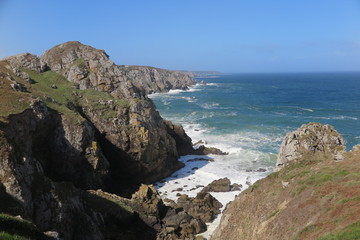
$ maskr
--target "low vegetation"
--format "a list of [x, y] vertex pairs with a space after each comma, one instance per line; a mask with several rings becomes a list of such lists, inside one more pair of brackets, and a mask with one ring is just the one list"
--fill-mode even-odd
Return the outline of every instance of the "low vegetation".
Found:
[[[84, 120], [78, 113], [78, 108], [89, 108], [101, 111], [105, 119], [111, 119], [117, 117], [118, 113], [118, 109], [130, 108], [130, 102], [125, 99], [114, 99], [109, 93], [98, 91], [94, 89], [79, 90], [75, 83], [70, 82], [60, 74], [51, 71], [47, 71], [43, 73], [38, 73], [34, 71], [26, 69], [21, 70], [26, 72], [35, 83], [31, 84], [16, 76], [12, 71], [7, 68], [7, 63], [0, 60], [0, 91], [2, 103], [0, 106], [0, 117], [3, 121], [11, 114], [15, 114], [20, 113], [30, 107], [31, 100], [39, 98], [46, 102], [47, 106], [67, 116], [76, 123], [80, 123]], [[15, 91], [10, 85], [10, 81], [6, 78], [9, 76], [17, 82], [21, 84], [26, 90], [25, 92]], [[76, 64], [82, 65], [81, 58]]]
[[30, 222], [22, 219], [5, 214], [0, 214], [0, 239], [18, 240], [27, 239], [50, 239], [37, 229], [35, 225], [34, 225]]

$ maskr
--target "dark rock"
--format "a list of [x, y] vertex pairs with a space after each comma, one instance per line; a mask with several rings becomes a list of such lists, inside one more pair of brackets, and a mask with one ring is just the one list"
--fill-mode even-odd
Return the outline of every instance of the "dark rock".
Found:
[[180, 208], [178, 207], [185, 209], [183, 210], [190, 214], [194, 217], [200, 219], [204, 222], [212, 222], [220, 211], [219, 209], [222, 207], [222, 204], [212, 196], [208, 193], [199, 192], [195, 198], [191, 198], [187, 196], [189, 195], [184, 194], [179, 197], [175, 206], [175, 207]]
[[229, 179], [227, 178], [223, 178], [221, 179], [215, 180], [205, 187], [202, 191], [203, 192], [229, 192], [231, 189], [231, 183]]
[[242, 186], [243, 187], [241, 184], [237, 184], [235, 183], [231, 185], [231, 191], [241, 191]]
[[200, 145], [198, 149], [194, 150], [194, 153], [192, 154], [199, 155], [206, 155], [210, 154], [219, 155], [228, 155], [228, 153], [224, 152], [219, 149], [212, 147], [205, 147], [204, 145]]
[[59, 88], [54, 84], [50, 86], [52, 87], [51, 88], [55, 89]]
[[186, 161], [189, 162], [196, 162], [203, 161], [210, 162], [214, 162], [214, 159], [210, 158], [197, 158], [193, 159], [190, 159]]
[[21, 84], [15, 81], [12, 81], [14, 82], [9, 85], [16, 91], [25, 92], [27, 92], [27, 89]]

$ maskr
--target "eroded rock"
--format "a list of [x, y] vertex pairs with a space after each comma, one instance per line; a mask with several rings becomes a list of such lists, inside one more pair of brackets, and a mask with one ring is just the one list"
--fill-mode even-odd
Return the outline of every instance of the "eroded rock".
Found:
[[284, 167], [288, 162], [295, 160], [302, 157], [304, 153], [308, 154], [311, 153], [322, 152], [330, 155], [336, 160], [343, 160], [343, 154], [345, 151], [345, 141], [341, 135], [331, 126], [327, 124], [323, 125], [319, 123], [311, 123], [307, 124], [303, 124], [300, 128], [293, 132], [288, 133], [285, 138], [281, 145], [279, 154], [277, 160], [275, 172]]

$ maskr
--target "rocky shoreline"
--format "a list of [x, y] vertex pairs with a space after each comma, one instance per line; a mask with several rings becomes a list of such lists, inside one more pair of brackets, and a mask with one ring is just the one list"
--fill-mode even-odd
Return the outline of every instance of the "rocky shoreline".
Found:
[[[206, 186], [199, 186], [199, 193], [193, 197], [183, 194], [178, 194], [178, 200], [161, 199], [160, 195], [151, 184], [167, 177], [185, 165], [178, 158], [184, 155], [228, 154], [218, 149], [199, 146], [195, 149], [191, 140], [182, 127], [161, 118], [152, 101], [146, 95], [150, 93], [164, 92], [174, 89], [186, 89], [195, 83], [190, 74], [150, 67], [115, 65], [104, 51], [76, 42], [67, 42], [54, 47], [39, 57], [28, 53], [6, 58], [0, 62], [0, 94], [2, 103], [0, 109], [0, 237], [27, 239], [155, 239], [159, 240], [186, 239], [203, 239], [199, 234], [206, 231], [206, 223], [212, 222], [220, 212], [222, 204], [210, 194], [216, 192], [241, 191], [244, 187], [231, 182], [227, 178], [216, 180]], [[332, 231], [337, 232], [358, 223], [360, 210], [349, 203], [358, 203], [360, 178], [356, 173], [359, 167], [359, 147], [346, 154], [344, 139], [332, 126], [310, 123], [287, 135], [281, 147], [276, 166], [278, 171], [254, 184], [248, 182], [249, 188], [238, 195], [234, 201], [227, 205], [218, 228], [210, 239], [315, 239]], [[206, 156], [190, 158], [189, 163], [214, 161]], [[340, 224], [339, 228], [330, 223], [329, 216], [335, 216]], [[324, 205], [332, 211], [317, 211]], [[291, 222], [291, 231], [287, 231], [287, 222]], [[292, 220], [291, 215], [296, 215], [299, 221]], [[306, 217], [300, 214], [306, 212]]]
[[[151, 100], [146, 97], [146, 93], [167, 91], [171, 89], [185, 89], [196, 82], [188, 75], [178, 72], [146, 67], [128, 67], [115, 65], [105, 52], [77, 42], [66, 42], [47, 51], [40, 57], [27, 53], [7, 58], [0, 62], [0, 91], [2, 100], [0, 130], [0, 173], [2, 212], [8, 214], [0, 218], [6, 222], [12, 216], [21, 216], [17, 222], [30, 221], [38, 232], [43, 232], [57, 239], [156, 239], [167, 239], [177, 237], [190, 237], [204, 230], [204, 224], [188, 214], [163, 205], [162, 201], [152, 187], [140, 184], [154, 182], [166, 177], [184, 165], [178, 161], [179, 156], [194, 152], [191, 141], [182, 128], [162, 119]], [[19, 232], [0, 225], [0, 230], [15, 234]], [[176, 223], [167, 224], [171, 219], [175, 219]]]

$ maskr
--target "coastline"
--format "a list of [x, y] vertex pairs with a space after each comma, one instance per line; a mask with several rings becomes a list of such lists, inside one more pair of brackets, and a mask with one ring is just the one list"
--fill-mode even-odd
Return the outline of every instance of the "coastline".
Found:
[[[221, 202], [223, 206], [214, 221], [206, 224], [208, 228], [206, 232], [199, 234], [209, 240], [212, 233], [219, 224], [223, 211], [228, 203], [234, 200], [236, 196], [257, 181], [269, 175], [273, 171], [273, 167], [268, 165], [256, 164], [256, 166], [246, 166], [250, 163], [245, 163], [240, 171], [232, 166], [243, 160], [240, 156], [248, 154], [249, 150], [230, 145], [225, 141], [221, 141], [221, 138], [215, 137], [211, 140], [207, 134], [207, 129], [203, 129], [199, 124], [187, 123], [181, 123], [186, 133], [192, 140], [193, 144], [198, 142], [207, 147], [215, 147], [223, 151], [229, 152], [229, 155], [225, 155], [221, 156], [212, 154], [202, 156], [196, 155], [191, 155], [181, 156], [179, 159], [185, 166], [172, 174], [171, 176], [154, 183], [155, 187], [166, 204], [169, 199], [176, 202], [180, 195], [185, 194], [191, 197], [195, 197], [202, 189], [213, 181], [226, 177], [230, 179], [231, 184], [237, 184], [241, 186], [241, 190], [225, 192], [210, 192], [211, 195]], [[168, 95], [175, 96], [182, 93], [197, 92], [202, 91], [205, 86], [199, 83], [190, 86], [188, 90], [173, 90], [163, 93], [155, 93], [148, 96], [150, 99]], [[180, 98], [189, 102], [193, 102], [195, 98], [187, 97]], [[216, 83], [209, 83], [208, 86], [216, 86]], [[198, 147], [195, 144], [194, 148]]]

